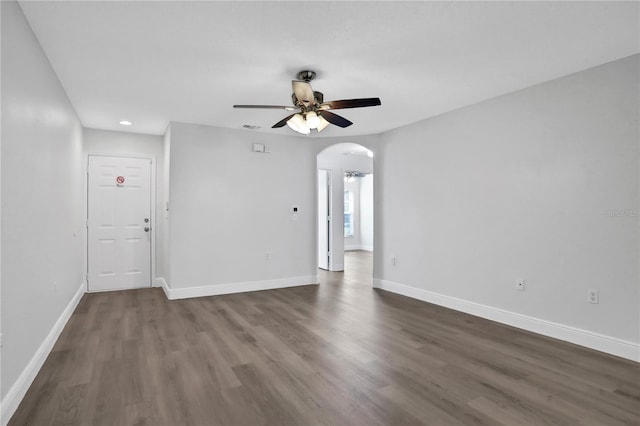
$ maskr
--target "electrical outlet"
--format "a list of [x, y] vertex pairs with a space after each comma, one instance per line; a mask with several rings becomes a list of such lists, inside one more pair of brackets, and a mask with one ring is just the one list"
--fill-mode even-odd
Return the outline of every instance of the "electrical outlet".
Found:
[[391, 258], [391, 264], [392, 266], [396, 266], [396, 257], [394, 256], [392, 257]]
[[599, 291], [596, 289], [588, 289], [587, 294], [587, 301], [590, 303], [594, 304], [598, 304], [599, 302]]
[[265, 255], [265, 260], [270, 261], [271, 259], [271, 252], [266, 252]]
[[524, 279], [523, 279], [516, 280], [515, 285], [515, 286], [518, 291], [524, 291], [525, 289], [525, 281]]

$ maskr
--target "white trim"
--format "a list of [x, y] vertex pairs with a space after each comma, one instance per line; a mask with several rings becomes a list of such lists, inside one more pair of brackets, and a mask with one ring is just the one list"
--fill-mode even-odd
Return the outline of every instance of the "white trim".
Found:
[[319, 284], [319, 276], [312, 276], [292, 277], [269, 280], [242, 282], [226, 284], [222, 284], [203, 286], [198, 286], [178, 288], [170, 288], [162, 277], [158, 279], [161, 280], [163, 290], [169, 300], [229, 294], [265, 290], [307, 285], [315, 285]]
[[29, 388], [33, 382], [61, 333], [85, 292], [86, 285], [83, 281], [79, 288], [70, 301], [34, 355], [4, 398], [0, 403], [1, 423], [4, 426], [9, 422]]
[[640, 344], [561, 324], [500, 309], [425, 290], [410, 286], [376, 278], [373, 278], [373, 287], [399, 294], [452, 309], [480, 317], [572, 343], [634, 361], [640, 362]]
[[361, 250], [366, 251], [373, 252], [373, 246], [361, 245], [345, 245], [344, 250], [347, 251]]
[[156, 277], [152, 282], [152, 287], [155, 288], [161, 288], [165, 285], [166, 285], [165, 281], [163, 277]]
[[[141, 289], [148, 289], [153, 287], [153, 281], [150, 285], [146, 286], [136, 287], [114, 288], [109, 288], [94, 290], [89, 290], [85, 288], [86, 293], [92, 294], [99, 293], [106, 293], [116, 291], [138, 290]], [[85, 280], [85, 287], [87, 286], [87, 282]]]
[[156, 278], [157, 281], [160, 286], [163, 290], [167, 299], [171, 300], [169, 295], [170, 289], [168, 284], [163, 277], [158, 277], [160, 278]]

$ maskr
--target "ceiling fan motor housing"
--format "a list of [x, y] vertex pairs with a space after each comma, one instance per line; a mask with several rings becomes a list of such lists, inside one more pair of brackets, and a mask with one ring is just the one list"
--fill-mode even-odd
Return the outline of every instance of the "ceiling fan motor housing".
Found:
[[[322, 92], [316, 91], [314, 91], [314, 104], [320, 104], [324, 102], [323, 100], [324, 96]], [[293, 104], [298, 107], [299, 102], [294, 92], [291, 96]], [[308, 110], [313, 110], [314, 108], [315, 110], [314, 105], [309, 105], [309, 106]]]
[[308, 70], [304, 70], [302, 71], [301, 71], [297, 74], [297, 78], [304, 81], [309, 82], [315, 78], [316, 76], [316, 72]]

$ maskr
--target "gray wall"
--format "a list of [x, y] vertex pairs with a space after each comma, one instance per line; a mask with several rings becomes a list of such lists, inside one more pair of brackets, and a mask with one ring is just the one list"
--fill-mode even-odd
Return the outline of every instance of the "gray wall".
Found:
[[[171, 123], [170, 150], [170, 268], [171, 274], [169, 284], [172, 289], [311, 276], [316, 276], [315, 231], [315, 153], [307, 138], [293, 136], [287, 137], [180, 123]], [[251, 151], [253, 142], [266, 144], [272, 151], [268, 154], [255, 153]], [[300, 208], [296, 220], [292, 220], [291, 209], [294, 205]], [[265, 258], [268, 251], [270, 259]]]
[[[380, 210], [376, 212], [376, 278], [418, 289], [540, 319], [637, 344], [640, 336], [639, 261], [639, 55], [635, 55], [382, 134], [382, 161], [377, 168], [376, 195], [382, 194]], [[600, 304], [587, 304], [587, 288], [600, 290]], [[526, 290], [520, 293], [513, 288], [515, 279], [526, 279]], [[397, 266], [391, 266], [390, 257], [397, 256]]]
[[2, 207], [1, 211], [2, 229], [2, 303], [2, 366], [1, 392], [3, 400], [47, 336], [64, 310], [84, 283], [83, 252], [82, 187], [82, 127], [63, 89], [16, 2], [4, 0], [1, 4], [2, 12], [1, 62], [2, 82], [2, 138], [1, 157]]

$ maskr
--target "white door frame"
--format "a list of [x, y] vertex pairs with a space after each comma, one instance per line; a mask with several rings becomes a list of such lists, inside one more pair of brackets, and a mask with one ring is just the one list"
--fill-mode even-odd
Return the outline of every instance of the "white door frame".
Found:
[[151, 278], [151, 287], [159, 287], [156, 283], [156, 194], [157, 190], [156, 185], [156, 156], [149, 154], [123, 154], [94, 152], [90, 152], [86, 154], [84, 187], [84, 202], [85, 238], [86, 242], [85, 265], [84, 271], [85, 275], [85, 291], [89, 293], [88, 284], [88, 262], [89, 250], [88, 227], [88, 197], [89, 157], [112, 157], [145, 159], [149, 159], [151, 162], [150, 174], [151, 173], [150, 193], [151, 207], [151, 242], [150, 246], [151, 252]]
[[[331, 270], [332, 260], [333, 253], [331, 249], [332, 245], [332, 239], [331, 224], [333, 220], [331, 207], [332, 205], [332, 201], [331, 192], [333, 187], [331, 182], [332, 174], [332, 170], [326, 169], [317, 169], [317, 176], [316, 201], [318, 206], [317, 211], [317, 238], [318, 244], [316, 245], [317, 255], [317, 265], [320, 269]], [[320, 198], [319, 196], [321, 191], [320, 184], [320, 173], [324, 173], [325, 186], [324, 191], [326, 191], [326, 200], [323, 201], [323, 206], [326, 202], [326, 211], [320, 212]], [[320, 243], [321, 239], [320, 234], [321, 232], [326, 234], [326, 242], [327, 240], [326, 250], [321, 250]], [[322, 267], [320, 260], [321, 255], [323, 251], [326, 253], [326, 268]]]

